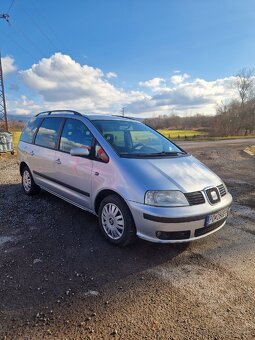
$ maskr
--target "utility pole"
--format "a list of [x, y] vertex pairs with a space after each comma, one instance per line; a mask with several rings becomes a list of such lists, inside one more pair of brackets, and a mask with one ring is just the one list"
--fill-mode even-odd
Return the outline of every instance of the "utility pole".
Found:
[[[8, 130], [8, 125], [7, 114], [5, 97], [4, 86], [3, 74], [2, 65], [1, 54], [1, 50], [0, 53], [0, 121], [4, 121], [6, 130]], [[5, 20], [9, 23], [9, 14], [0, 14], [0, 19], [4, 19]]]
[[4, 88], [3, 73], [2, 66], [1, 55], [1, 51], [0, 53], [0, 120], [1, 120], [5, 122], [5, 126], [6, 130], [8, 130], [8, 126], [7, 113], [6, 106], [5, 95]]
[[126, 108], [122, 107], [122, 114], [123, 118], [125, 114], [125, 109]]

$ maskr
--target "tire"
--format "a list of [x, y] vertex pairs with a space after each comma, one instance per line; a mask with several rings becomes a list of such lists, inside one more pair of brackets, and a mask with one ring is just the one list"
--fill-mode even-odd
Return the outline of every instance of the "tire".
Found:
[[26, 166], [22, 169], [22, 186], [23, 190], [26, 195], [31, 196], [36, 194], [40, 191], [40, 187], [37, 185], [35, 183], [32, 176], [30, 169]]
[[99, 223], [101, 231], [105, 238], [110, 242], [116, 245], [123, 247], [132, 244], [136, 239], [136, 229], [134, 221], [131, 213], [127, 205], [124, 200], [117, 195], [112, 194], [104, 198], [100, 204], [98, 218], [99, 216]]

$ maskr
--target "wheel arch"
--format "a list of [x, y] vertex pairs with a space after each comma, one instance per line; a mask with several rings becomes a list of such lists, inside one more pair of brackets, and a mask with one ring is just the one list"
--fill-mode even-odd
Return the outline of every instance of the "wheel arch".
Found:
[[25, 167], [28, 167], [27, 162], [26, 164], [23, 160], [20, 164], [19, 169], [20, 175], [22, 175], [22, 173]]
[[104, 198], [110, 195], [117, 195], [119, 197], [127, 204], [125, 200], [120, 194], [113, 190], [109, 189], [102, 189], [97, 195], [94, 202], [94, 209], [97, 215], [99, 210], [100, 204]]

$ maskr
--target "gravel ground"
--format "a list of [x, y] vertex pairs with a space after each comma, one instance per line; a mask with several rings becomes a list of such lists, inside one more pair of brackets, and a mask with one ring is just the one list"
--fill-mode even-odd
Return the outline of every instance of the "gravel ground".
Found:
[[255, 158], [241, 151], [247, 146], [251, 145], [252, 141], [223, 143], [182, 143], [183, 147], [199, 158], [224, 179], [235, 200], [226, 227], [206, 238], [186, 245], [163, 245], [151, 244], [140, 240], [129, 248], [120, 249], [109, 244], [100, 236], [96, 217], [81, 210], [45, 192], [33, 198], [22, 195], [16, 157], [1, 157], [0, 162], [0, 339], [146, 339], [255, 339], [255, 164]]

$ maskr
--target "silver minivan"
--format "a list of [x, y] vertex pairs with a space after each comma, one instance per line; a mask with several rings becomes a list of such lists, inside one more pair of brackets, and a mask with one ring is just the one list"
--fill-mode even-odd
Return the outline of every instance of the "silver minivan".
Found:
[[156, 131], [138, 121], [129, 118], [107, 115], [83, 115], [75, 111], [59, 110], [39, 113], [27, 123], [21, 135], [18, 147], [19, 165], [23, 189], [26, 195], [35, 195], [41, 188], [77, 206], [98, 216], [100, 228], [107, 240], [117, 245], [125, 246], [134, 241], [137, 236], [148, 241], [163, 243], [172, 243], [190, 241], [209, 235], [223, 227], [226, 222], [232, 198], [222, 180], [202, 163]]

